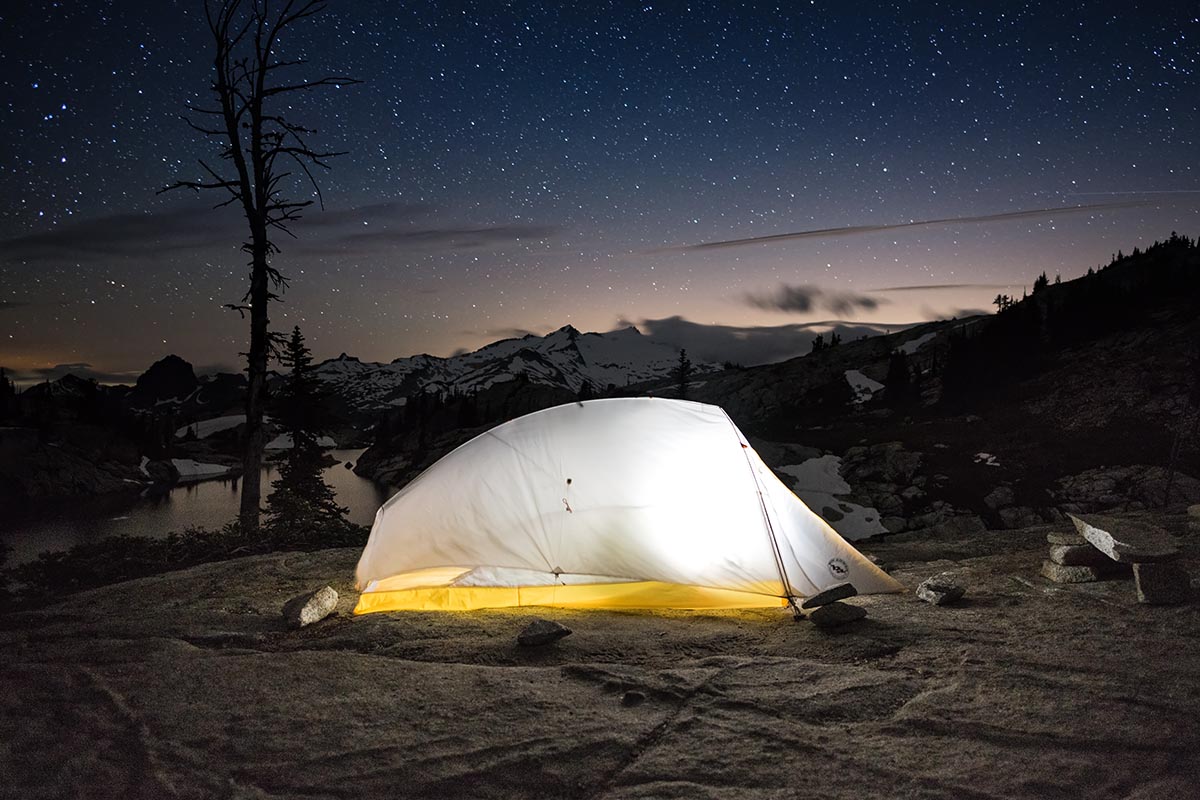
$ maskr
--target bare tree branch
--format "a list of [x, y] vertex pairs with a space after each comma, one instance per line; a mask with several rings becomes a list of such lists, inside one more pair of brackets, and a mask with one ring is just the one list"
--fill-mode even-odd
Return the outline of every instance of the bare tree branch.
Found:
[[[205, 0], [205, 20], [214, 45], [211, 90], [216, 103], [215, 109], [187, 102], [186, 112], [206, 119], [201, 123], [184, 116], [185, 123], [196, 133], [222, 140], [219, 152], [222, 170], [200, 160], [206, 178], [174, 181], [159, 193], [179, 188], [224, 191], [228, 196], [215, 207], [240, 203], [250, 233], [240, 248], [249, 256], [249, 286], [240, 303], [224, 306], [250, 318], [250, 346], [247, 352], [246, 447], [243, 460], [243, 481], [239, 519], [246, 530], [257, 529], [261, 493], [260, 472], [264, 442], [263, 411], [265, 407], [267, 365], [278, 349], [279, 338], [269, 330], [268, 308], [289, 286], [288, 280], [270, 261], [280, 250], [270, 236], [272, 229], [294, 237], [289, 227], [314, 200], [288, 200], [285, 191], [305, 179], [323, 208], [323, 196], [311, 168], [329, 169], [328, 160], [344, 153], [310, 148], [305, 138], [317, 132], [288, 118], [270, 105], [283, 94], [359, 84], [354, 78], [330, 76], [316, 80], [268, 86], [267, 77], [276, 71], [306, 65], [306, 59], [275, 60], [275, 49], [284, 30], [327, 9], [324, 0]], [[300, 165], [300, 173], [284, 168], [280, 157]]]

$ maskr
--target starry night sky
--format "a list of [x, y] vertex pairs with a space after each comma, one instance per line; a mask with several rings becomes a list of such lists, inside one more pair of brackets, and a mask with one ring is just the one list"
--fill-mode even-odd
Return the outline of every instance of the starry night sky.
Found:
[[[1200, 7], [1195, 3], [720, 3], [334, 2], [325, 16], [284, 40], [281, 55], [311, 59], [297, 76], [351, 75], [366, 83], [307, 94], [287, 111], [324, 147], [347, 151], [320, 180], [327, 210], [309, 212], [274, 262], [293, 282], [271, 319], [276, 329], [301, 325], [318, 358], [345, 352], [380, 361], [424, 351], [440, 355], [528, 331], [543, 333], [568, 323], [589, 331], [636, 323], [642, 331], [719, 358], [755, 327], [779, 338], [778, 358], [825, 319], [898, 324], [986, 309], [997, 292], [1020, 293], [1041, 270], [1067, 278], [1172, 232], [1200, 234]], [[115, 380], [172, 351], [202, 368], [236, 369], [247, 326], [223, 307], [245, 290], [244, 223], [235, 210], [210, 211], [217, 196], [155, 192], [174, 180], [200, 177], [197, 159], [217, 151], [181, 121], [185, 101], [207, 101], [211, 47], [197, 0], [16, 2], [0, 9], [0, 121], [0, 363], [25, 376], [56, 375], [67, 367]], [[691, 250], [686, 245], [844, 227], [864, 230]], [[983, 219], [901, 227], [904, 223], [963, 217]]]

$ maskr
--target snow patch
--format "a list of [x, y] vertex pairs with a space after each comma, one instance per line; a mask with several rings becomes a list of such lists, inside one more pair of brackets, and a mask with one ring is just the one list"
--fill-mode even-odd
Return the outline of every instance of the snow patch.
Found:
[[1001, 466], [995, 455], [984, 452], [976, 453], [973, 461], [976, 463], [981, 463], [987, 466], [997, 467]]
[[868, 377], [859, 370], [847, 370], [844, 376], [854, 392], [853, 404], [861, 404], [867, 402], [873, 397], [874, 393], [884, 389], [884, 385]]
[[840, 474], [840, 457], [833, 455], [827, 455], [810, 459], [800, 464], [779, 467], [777, 471], [795, 478], [794, 490], [800, 490], [833, 494], [848, 494], [852, 489]]
[[139, 468], [142, 474], [147, 477], [151, 477], [147, 467], [150, 461], [150, 460], [147, 456], [143, 455], [140, 462]]
[[908, 341], [896, 349], [907, 355], [912, 355], [926, 344], [936, 338], [937, 332], [935, 331], [923, 335], [915, 339]]
[[175, 437], [182, 438], [186, 436], [189, 430], [193, 430], [197, 439], [203, 439], [215, 433], [234, 428], [244, 423], [246, 418], [244, 414], [236, 414], [199, 421], [182, 427], [176, 430]]
[[887, 532], [876, 509], [859, 505], [837, 497], [849, 493], [852, 489], [840, 474], [841, 458], [834, 455], [825, 455], [799, 464], [780, 466], [776, 471], [794, 478], [792, 490], [811, 510], [824, 518], [827, 514], [833, 519], [825, 519], [844, 539], [852, 541]]
[[189, 459], [181, 459], [177, 458], [171, 460], [179, 474], [180, 482], [188, 482], [209, 479], [230, 473], [230, 468], [224, 465], [204, 463]]

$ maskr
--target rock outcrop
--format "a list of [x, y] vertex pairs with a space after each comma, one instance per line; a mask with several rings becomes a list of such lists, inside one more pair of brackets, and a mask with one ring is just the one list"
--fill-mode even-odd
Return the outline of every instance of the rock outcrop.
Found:
[[[1127, 580], [1059, 588], [1022, 582], [1047, 546], [1044, 527], [950, 540], [909, 532], [869, 543], [908, 587], [943, 569], [966, 574], [978, 604], [949, 614], [906, 593], [862, 598], [872, 624], [846, 625], [836, 635], [793, 621], [785, 608], [709, 611], [555, 610], [555, 618], [580, 632], [569, 647], [517, 648], [512, 637], [529, 619], [527, 610], [352, 615], [357, 548], [250, 557], [133, 581], [62, 598], [50, 606], [0, 616], [0, 718], [13, 723], [0, 755], [3, 795], [17, 797], [388, 797], [502, 797], [541, 798], [680, 795], [743, 800], [819, 789], [830, 800], [863, 798], [866, 784], [893, 796], [1064, 797], [1188, 797], [1200, 769], [1200, 731], [1191, 712], [1200, 680], [1200, 640], [1179, 632], [1200, 629], [1200, 602], [1162, 611], [1139, 604]], [[336, 617], [295, 631], [280, 624], [279, 600], [328, 583], [339, 595]], [[1200, 564], [1200, 531], [1181, 519], [1155, 519], [1179, 539], [1187, 568]]]
[[13, 509], [65, 499], [127, 492], [135, 495], [153, 481], [139, 469], [136, 450], [127, 442], [103, 440], [96, 447], [84, 448], [65, 443], [42, 443], [33, 430], [7, 428], [0, 431], [0, 501]]
[[1188, 504], [1200, 502], [1200, 480], [1177, 471], [1172, 478], [1164, 467], [1141, 465], [1101, 467], [1059, 479], [1051, 494], [1058, 508], [1065, 512], [1090, 513], [1109, 510], [1132, 511], [1158, 507], [1164, 503], [1169, 481], [1171, 485], [1171, 502]]

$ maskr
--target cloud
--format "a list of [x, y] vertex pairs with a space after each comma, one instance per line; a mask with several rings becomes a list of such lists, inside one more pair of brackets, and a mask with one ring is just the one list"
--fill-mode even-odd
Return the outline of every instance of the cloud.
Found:
[[994, 310], [974, 308], [953, 307], [940, 309], [928, 306], [923, 306], [921, 310], [922, 315], [927, 319], [931, 320], [940, 319], [963, 319], [969, 317], [994, 314]]
[[677, 348], [686, 348], [692, 357], [716, 363], [731, 362], [749, 366], [780, 361], [809, 353], [815, 335], [836, 331], [845, 341], [886, 333], [895, 332], [920, 323], [892, 324], [857, 324], [840, 321], [826, 321], [775, 326], [736, 326], [696, 323], [679, 316], [658, 319], [645, 319], [635, 323], [625, 319], [618, 320], [619, 328], [634, 325], [652, 340]]
[[[177, 251], [196, 252], [235, 248], [248, 237], [244, 219], [234, 206], [220, 209], [194, 204], [156, 212], [117, 214], [65, 224], [51, 230], [0, 240], [0, 262], [94, 262], [126, 257], [150, 262]], [[436, 211], [434, 206], [387, 202], [327, 211], [310, 209], [293, 227], [296, 241], [276, 231], [273, 241], [288, 248], [294, 254], [363, 256], [403, 249], [443, 250], [492, 247], [521, 239], [546, 239], [558, 229], [552, 226], [514, 225], [410, 228], [415, 221]]]
[[437, 210], [433, 205], [390, 201], [343, 209], [314, 210], [306, 214], [298, 224], [307, 228], [322, 228], [378, 222], [389, 222], [410, 221], [430, 214]]
[[886, 287], [868, 290], [874, 293], [920, 291], [930, 291], [974, 289], [998, 290], [1012, 288], [1013, 284], [958, 283], [960, 284], [917, 285]]
[[60, 260], [91, 261], [117, 256], [157, 258], [167, 251], [207, 247], [239, 241], [229, 213], [219, 214], [204, 207], [189, 207], [160, 212], [139, 214], [117, 214], [63, 225], [49, 231], [10, 238], [0, 242], [0, 259], [6, 262]]
[[685, 245], [665, 249], [669, 251], [692, 251], [736, 247], [745, 245], [773, 243], [812, 238], [824, 239], [920, 227], [1005, 222], [1107, 210], [1125, 209], [1149, 205], [1149, 201], [1130, 201], [1124, 202], [1100, 203], [1072, 206], [1030, 209], [986, 215], [934, 219], [892, 224], [880, 224], [821, 229]]
[[493, 247], [524, 239], [540, 240], [548, 238], [556, 232], [558, 228], [551, 226], [519, 225], [480, 227], [436, 228], [412, 230], [392, 230], [358, 231], [340, 236], [332, 242], [307, 249], [316, 252], [329, 253], [385, 251], [400, 249], [414, 250], [421, 249], [468, 249]]
[[135, 372], [112, 372], [95, 369], [89, 362], [73, 362], [42, 368], [36, 368], [24, 370], [11, 370], [10, 375], [14, 381], [20, 384], [30, 384], [57, 380], [69, 374], [86, 379], [93, 379], [100, 383], [106, 384], [123, 383], [131, 384], [136, 381], [139, 373]]
[[20, 301], [0, 301], [0, 311], [5, 311], [25, 307], [30, 305], [30, 302]]
[[874, 310], [882, 301], [868, 296], [847, 291], [832, 291], [809, 285], [792, 285], [784, 284], [772, 291], [760, 293], [748, 293], [744, 296], [745, 302], [754, 307], [766, 310], [805, 313], [820, 309], [825, 309], [839, 315], [851, 315], [859, 309]]
[[[520, 327], [506, 327], [502, 328], [478, 329], [465, 329], [457, 331], [458, 335], [484, 340], [488, 343], [510, 339], [519, 339], [529, 336], [540, 336], [545, 335], [534, 330]], [[543, 330], [549, 331], [553, 329], [549, 326], [544, 326]]]
[[488, 336], [496, 336], [502, 339], [516, 339], [523, 338], [527, 336], [540, 336], [536, 332], [523, 328], [513, 327], [484, 331], [483, 333]]
[[195, 365], [194, 372], [197, 376], [214, 375], [224, 373], [228, 374], [230, 373], [235, 374], [240, 373], [244, 370], [244, 366], [236, 366], [226, 363], [218, 362], [213, 364]]

